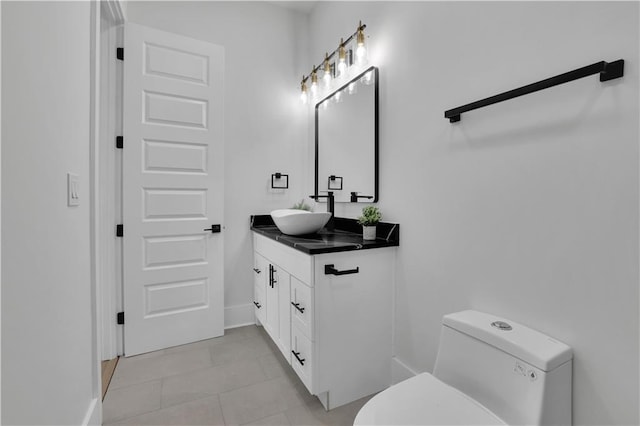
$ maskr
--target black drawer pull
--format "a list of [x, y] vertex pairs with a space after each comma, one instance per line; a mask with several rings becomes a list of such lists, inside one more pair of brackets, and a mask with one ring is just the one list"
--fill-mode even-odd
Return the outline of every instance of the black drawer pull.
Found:
[[261, 308], [261, 304], [257, 302], [253, 301], [255, 302], [253, 302], [255, 306], [259, 309]]
[[304, 365], [305, 359], [301, 359], [300, 356], [299, 358], [300, 352], [296, 352], [292, 350], [292, 352], [295, 357], [301, 365]]
[[300, 303], [296, 303], [292, 302], [291, 303], [300, 313], [304, 313], [305, 309], [303, 306], [302, 308], [298, 305], [300, 305]]
[[262, 273], [261, 272], [261, 270], [257, 268], [253, 268], [253, 271], [258, 274]]
[[341, 275], [354, 274], [359, 272], [359, 266], [354, 269], [340, 271], [336, 269], [335, 270], [334, 264], [327, 264], [329, 265], [325, 265], [325, 271], [324, 269], [325, 274], [337, 275]]

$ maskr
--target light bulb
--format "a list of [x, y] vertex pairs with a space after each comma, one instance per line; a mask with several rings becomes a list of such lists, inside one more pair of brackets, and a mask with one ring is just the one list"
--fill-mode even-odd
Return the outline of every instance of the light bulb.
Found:
[[342, 77], [345, 73], [347, 68], [346, 57], [346, 52], [343, 39], [341, 39], [341, 40], [338, 52], [339, 53], [338, 66], [338, 75]]
[[357, 86], [356, 82], [350, 82], [347, 89], [348, 94], [353, 94], [357, 93]]
[[331, 66], [329, 62], [328, 53], [325, 54], [324, 68], [324, 72], [323, 79], [325, 83], [328, 86], [330, 84], [332, 76], [331, 75]]
[[317, 95], [318, 89], [317, 75], [315, 71], [316, 70], [314, 70], [311, 75], [311, 93], [314, 98]]
[[362, 45], [358, 45], [357, 49], [356, 50], [356, 56], [358, 61], [361, 62], [366, 58], [366, 48], [363, 43]]
[[356, 43], [357, 46], [356, 51], [356, 60], [360, 63], [364, 62], [366, 58], [365, 36], [363, 31], [364, 27], [360, 21], [357, 32]]
[[335, 93], [334, 98], [336, 103], [341, 103], [343, 100], [343, 95], [342, 97], [343, 92], [341, 91], [339, 91]]

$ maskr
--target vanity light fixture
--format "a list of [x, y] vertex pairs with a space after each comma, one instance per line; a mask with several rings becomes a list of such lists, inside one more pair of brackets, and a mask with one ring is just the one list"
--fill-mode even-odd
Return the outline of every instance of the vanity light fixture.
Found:
[[[313, 97], [315, 97], [317, 95], [318, 87], [317, 75], [315, 70], [313, 70], [311, 74], [311, 92]], [[306, 79], [303, 78], [303, 83]]]
[[324, 69], [324, 73], [323, 78], [325, 85], [327, 86], [330, 84], [332, 76], [332, 69], [329, 59], [328, 53], [325, 53]]
[[[364, 30], [367, 26], [360, 21], [355, 32], [345, 40], [342, 37], [338, 46], [332, 53], [326, 53], [322, 62], [312, 68], [312, 72], [302, 78], [300, 86], [301, 90], [301, 99], [304, 104], [308, 103], [309, 97], [307, 85], [307, 81], [311, 79], [310, 94], [313, 99], [317, 99], [319, 90], [317, 73], [321, 68], [323, 71], [323, 76], [324, 86], [329, 89], [334, 78], [342, 78], [346, 76], [347, 72], [353, 61], [353, 51], [355, 48], [358, 65], [366, 62], [367, 51], [365, 44], [365, 38]], [[337, 53], [337, 62], [331, 62], [331, 60]], [[353, 89], [350, 87], [348, 93], [352, 93]], [[350, 44], [354, 48], [349, 48]]]
[[306, 104], [308, 101], [308, 93], [307, 89], [306, 82], [303, 77], [303, 79], [301, 82], [301, 100], [303, 104]]
[[342, 77], [345, 73], [347, 69], [346, 56], [346, 50], [344, 46], [344, 42], [342, 38], [341, 39], [338, 51], [338, 75]]
[[366, 59], [366, 55], [365, 38], [363, 31], [365, 27], [360, 20], [357, 32], [357, 42], [356, 55], [358, 62], [362, 62]]

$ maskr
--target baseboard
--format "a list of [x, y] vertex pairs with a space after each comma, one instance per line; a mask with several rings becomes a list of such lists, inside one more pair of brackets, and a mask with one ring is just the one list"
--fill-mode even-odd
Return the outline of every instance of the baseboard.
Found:
[[101, 402], [99, 398], [93, 398], [90, 403], [88, 409], [82, 424], [84, 426], [100, 426], [102, 423], [102, 406]]
[[233, 306], [225, 307], [224, 314], [224, 328], [227, 329], [243, 326], [255, 324], [254, 305], [252, 304], [246, 304], [244, 305], [237, 305]]
[[407, 365], [397, 357], [392, 357], [392, 384], [396, 384], [400, 382], [408, 379], [418, 374], [420, 374]]

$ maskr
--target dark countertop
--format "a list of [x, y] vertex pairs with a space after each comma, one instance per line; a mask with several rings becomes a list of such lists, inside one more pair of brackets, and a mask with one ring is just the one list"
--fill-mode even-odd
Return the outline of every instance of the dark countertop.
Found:
[[399, 224], [380, 222], [377, 226], [377, 239], [370, 241], [362, 239], [362, 228], [355, 219], [334, 217], [334, 231], [329, 231], [325, 228], [314, 234], [294, 236], [283, 234], [275, 225], [270, 215], [252, 215], [250, 219], [250, 229], [259, 234], [310, 255], [328, 253], [399, 246]]

